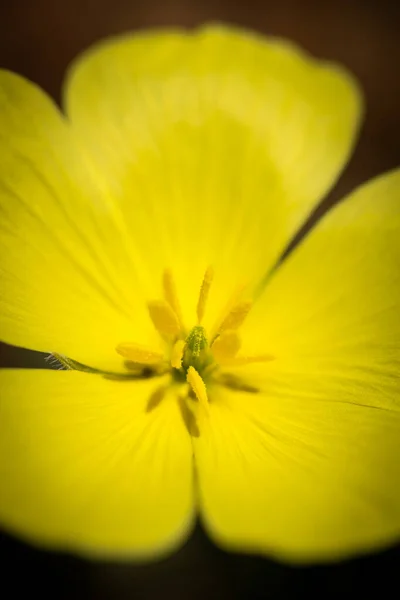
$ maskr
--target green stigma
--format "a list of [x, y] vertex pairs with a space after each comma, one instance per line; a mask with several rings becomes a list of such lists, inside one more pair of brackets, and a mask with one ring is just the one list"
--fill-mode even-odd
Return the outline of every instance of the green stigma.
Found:
[[193, 358], [199, 358], [200, 354], [208, 345], [207, 337], [206, 336], [204, 327], [197, 325], [192, 329], [186, 339], [186, 346], [190, 353]]

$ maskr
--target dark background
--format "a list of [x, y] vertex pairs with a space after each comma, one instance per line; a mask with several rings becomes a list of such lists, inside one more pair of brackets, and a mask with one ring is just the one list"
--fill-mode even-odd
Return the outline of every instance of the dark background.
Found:
[[[364, 180], [400, 164], [400, 83], [399, 70], [400, 48], [400, 2], [396, 0], [278, 0], [272, 2], [258, 0], [3, 0], [0, 6], [0, 67], [14, 70], [37, 82], [58, 100], [64, 71], [74, 55], [99, 38], [124, 31], [159, 25], [182, 25], [191, 27], [206, 21], [224, 21], [249, 27], [265, 33], [289, 37], [317, 56], [342, 62], [357, 76], [363, 86], [367, 102], [367, 114], [359, 145], [344, 176], [326, 202], [326, 206]], [[173, 598], [177, 600], [197, 598], [236, 599], [248, 598], [295, 599], [317, 597], [321, 599], [364, 595], [376, 585], [378, 598], [397, 598], [399, 594], [400, 546], [380, 554], [328, 566], [293, 568], [261, 558], [228, 554], [216, 549], [199, 527], [184, 548], [169, 559], [149, 565], [90, 563], [72, 557], [38, 551], [4, 535], [0, 537], [0, 596], [5, 599], [18, 598], [24, 592], [40, 598], [101, 600]], [[42, 355], [0, 345], [0, 366], [45, 367]]]

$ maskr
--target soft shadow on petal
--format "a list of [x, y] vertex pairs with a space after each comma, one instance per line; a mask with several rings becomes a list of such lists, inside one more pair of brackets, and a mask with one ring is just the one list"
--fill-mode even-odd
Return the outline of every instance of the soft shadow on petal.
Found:
[[89, 557], [142, 560], [160, 556], [172, 551], [189, 535], [194, 515], [192, 445], [175, 398], [169, 394], [150, 414], [145, 408], [158, 383], [152, 380], [131, 383], [110, 381], [96, 375], [74, 372], [0, 370], [1, 399], [0, 404], [0, 521], [2, 528], [31, 542], [50, 549], [68, 550]]

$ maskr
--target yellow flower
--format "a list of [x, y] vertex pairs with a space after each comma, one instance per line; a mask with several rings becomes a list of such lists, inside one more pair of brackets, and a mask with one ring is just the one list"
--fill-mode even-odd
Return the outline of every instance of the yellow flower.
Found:
[[287, 43], [214, 25], [192, 33], [168, 31], [130, 35], [100, 44], [80, 58], [70, 71], [65, 91], [65, 118], [38, 87], [7, 71], [0, 72], [0, 169], [1, 338], [7, 343], [53, 354], [70, 370], [1, 370], [0, 375], [0, 526], [35, 543], [94, 556], [141, 558], [161, 555], [183, 542], [198, 514], [212, 539], [225, 548], [257, 552], [293, 561], [329, 560], [386, 545], [400, 537], [400, 269], [400, 171], [390, 173], [357, 190], [327, 214], [281, 265], [275, 268], [282, 252], [346, 163], [358, 129], [361, 101], [355, 81], [343, 69], [315, 61]]

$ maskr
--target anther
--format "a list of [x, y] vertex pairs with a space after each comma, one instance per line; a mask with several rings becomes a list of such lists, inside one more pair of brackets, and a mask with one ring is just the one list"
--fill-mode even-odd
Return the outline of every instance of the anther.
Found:
[[225, 366], [242, 366], [254, 363], [265, 362], [269, 362], [275, 359], [275, 357], [271, 355], [267, 354], [259, 354], [261, 355], [247, 356], [232, 356], [234, 357], [224, 359], [221, 363]]
[[214, 270], [210, 265], [206, 271], [204, 275], [203, 281], [201, 286], [197, 306], [197, 313], [198, 323], [200, 324], [204, 316], [209, 292], [214, 275]]
[[180, 369], [182, 366], [182, 362], [184, 351], [185, 346], [186, 344], [184, 340], [177, 340], [173, 347], [171, 355], [171, 366], [176, 369]]
[[213, 328], [212, 327], [210, 338], [214, 339], [216, 335], [220, 332], [221, 328], [221, 324], [226, 320], [227, 315], [229, 315], [234, 307], [239, 303], [243, 293], [246, 288], [246, 284], [242, 283], [237, 285], [232, 294], [229, 300], [222, 311], [219, 318], [216, 321]]
[[205, 410], [208, 414], [209, 404], [206, 387], [204, 381], [194, 367], [190, 366], [187, 372], [187, 381], [191, 387], [199, 403]]
[[179, 321], [181, 329], [183, 329], [183, 325], [182, 318], [181, 309], [172, 272], [170, 269], [165, 269], [163, 273], [163, 284], [164, 298], [176, 315]]
[[177, 315], [168, 303], [164, 301], [152, 301], [147, 304], [150, 317], [155, 327], [160, 334], [170, 337], [174, 337], [180, 333], [180, 324]]
[[220, 325], [218, 329], [217, 333], [221, 333], [227, 330], [236, 330], [242, 325], [244, 321], [251, 309], [252, 305], [252, 301], [242, 301], [233, 306], [224, 319]]
[[240, 338], [236, 331], [228, 330], [223, 332], [217, 336], [212, 344], [211, 348], [214, 358], [217, 363], [222, 363], [224, 360], [232, 358], [236, 355], [239, 350], [241, 346]]
[[128, 343], [120, 343], [116, 348], [116, 352], [133, 363], [137, 363], [147, 365], [153, 365], [162, 362], [164, 358], [163, 354], [133, 343], [126, 342]]

